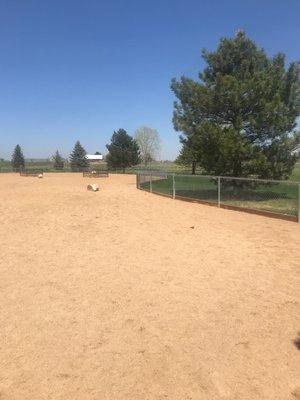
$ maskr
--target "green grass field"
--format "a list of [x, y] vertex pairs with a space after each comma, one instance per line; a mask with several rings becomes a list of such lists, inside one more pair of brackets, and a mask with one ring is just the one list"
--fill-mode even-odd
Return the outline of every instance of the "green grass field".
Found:
[[[243, 185], [240, 181], [223, 178], [221, 180], [221, 203], [226, 205], [276, 213], [295, 216], [298, 216], [298, 185], [292, 181], [284, 183], [256, 183], [243, 181]], [[199, 175], [195, 176], [188, 176], [176, 175], [175, 180], [176, 196], [205, 201], [212, 203], [218, 203], [218, 189], [216, 180]], [[152, 181], [152, 192], [159, 193], [171, 196], [173, 189], [173, 178], [170, 173], [166, 179], [156, 180]], [[150, 186], [149, 182], [145, 182], [140, 187], [149, 190]]]
[[[53, 164], [50, 162], [45, 162], [47, 161], [43, 162], [26, 162], [25, 168], [28, 169], [41, 169], [45, 172], [58, 172], [53, 168]], [[13, 172], [12, 166], [10, 161], [0, 161], [0, 172], [4, 173], [7, 172]], [[66, 169], [65, 172], [69, 172], [69, 169]]]
[[296, 163], [294, 170], [290, 178], [290, 180], [300, 182], [300, 161]]

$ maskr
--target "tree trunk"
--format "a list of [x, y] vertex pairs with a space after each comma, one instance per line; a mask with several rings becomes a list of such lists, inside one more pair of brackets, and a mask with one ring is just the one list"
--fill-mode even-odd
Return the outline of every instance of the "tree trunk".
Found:
[[196, 173], [196, 162], [192, 162], [192, 175], [195, 175]]

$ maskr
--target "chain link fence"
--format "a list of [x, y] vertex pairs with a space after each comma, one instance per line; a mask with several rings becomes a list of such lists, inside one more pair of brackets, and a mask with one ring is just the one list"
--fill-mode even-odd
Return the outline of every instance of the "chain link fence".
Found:
[[300, 222], [300, 182], [284, 181], [265, 180], [244, 178], [224, 177], [197, 175], [183, 175], [169, 174], [153, 171], [137, 173], [137, 188], [162, 195], [183, 200], [192, 201], [214, 205], [220, 207], [240, 210], [282, 218]]

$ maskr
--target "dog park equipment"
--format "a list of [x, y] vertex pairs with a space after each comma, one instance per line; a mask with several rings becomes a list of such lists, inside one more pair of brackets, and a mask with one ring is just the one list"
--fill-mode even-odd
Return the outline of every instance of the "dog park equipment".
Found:
[[234, 210], [241, 211], [300, 222], [300, 182], [230, 177], [198, 175], [180, 175], [154, 171], [142, 171], [137, 173], [137, 188], [143, 190], [177, 199], [201, 203]]
[[96, 169], [92, 170], [89, 170], [83, 171], [83, 177], [90, 177], [94, 178], [107, 177], [109, 176], [108, 171], [108, 169]]
[[20, 172], [20, 176], [33, 177], [43, 178], [43, 170], [39, 169], [21, 169]]
[[88, 185], [87, 186], [87, 190], [92, 191], [99, 191], [99, 186], [96, 184], [90, 184]]

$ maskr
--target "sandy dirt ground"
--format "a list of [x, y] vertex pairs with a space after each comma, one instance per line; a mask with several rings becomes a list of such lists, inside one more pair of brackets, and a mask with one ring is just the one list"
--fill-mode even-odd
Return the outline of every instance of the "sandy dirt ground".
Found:
[[[79, 174], [47, 174], [41, 179], [1, 174], [0, 182], [0, 400], [213, 400], [217, 399], [244, 400], [300, 400], [300, 352], [297, 348], [297, 340], [300, 329], [300, 224], [174, 200], [136, 190], [134, 176], [112, 176], [100, 180], [84, 178]], [[96, 180], [101, 186], [100, 192], [87, 192], [86, 185]]]

